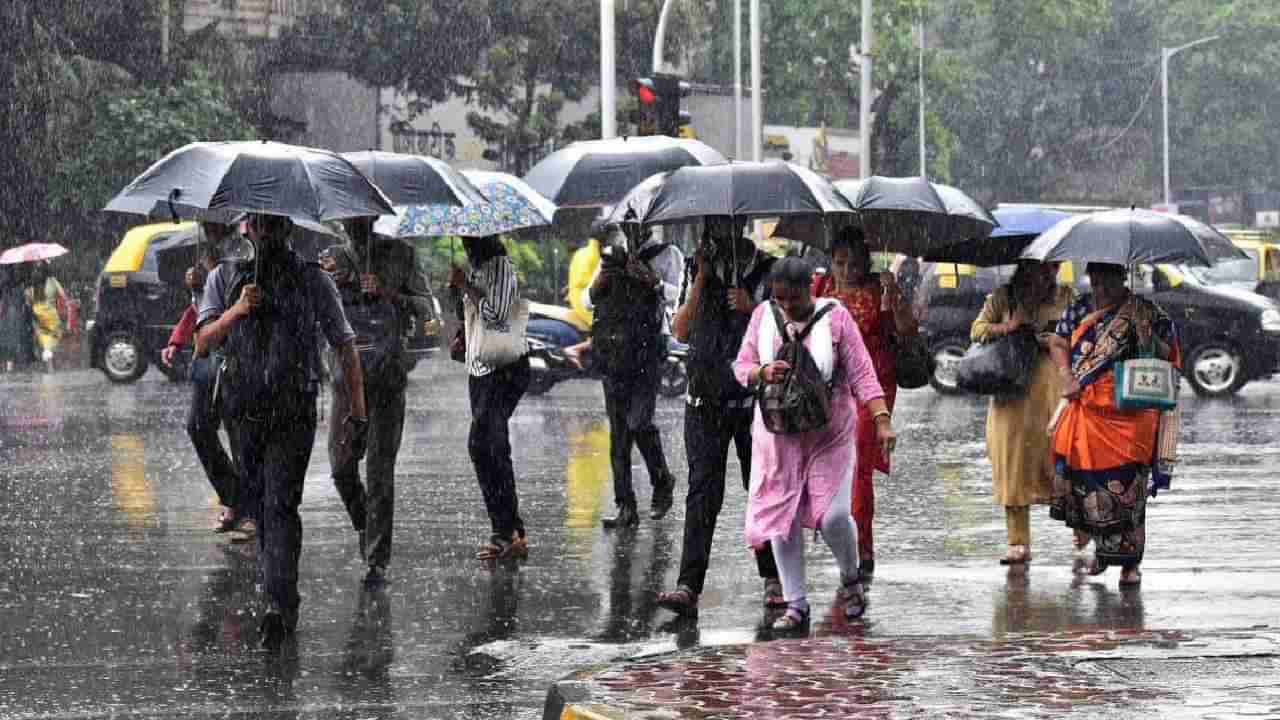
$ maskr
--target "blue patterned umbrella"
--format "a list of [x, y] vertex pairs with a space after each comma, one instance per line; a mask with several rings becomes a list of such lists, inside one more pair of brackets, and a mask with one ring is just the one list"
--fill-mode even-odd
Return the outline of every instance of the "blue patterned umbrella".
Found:
[[463, 175], [480, 190], [486, 201], [461, 206], [441, 204], [399, 206], [395, 216], [383, 216], [375, 226], [375, 231], [381, 234], [403, 238], [444, 236], [479, 237], [503, 234], [534, 227], [549, 225], [557, 209], [555, 205], [535, 191], [520, 179], [506, 173], [475, 171], [464, 171]]

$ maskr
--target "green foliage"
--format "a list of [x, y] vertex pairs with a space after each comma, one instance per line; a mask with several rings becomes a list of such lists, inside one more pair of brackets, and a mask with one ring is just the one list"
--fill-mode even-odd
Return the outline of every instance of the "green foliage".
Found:
[[227, 92], [202, 72], [169, 88], [143, 87], [103, 99], [92, 116], [92, 131], [77, 153], [66, 156], [59, 165], [50, 194], [50, 200], [55, 208], [100, 207], [127, 182], [171, 150], [195, 141], [255, 139], [254, 130], [233, 108]]
[[[520, 237], [504, 236], [502, 241], [516, 269], [522, 297], [555, 304], [561, 300], [561, 287], [564, 283], [568, 265], [565, 241], [548, 233], [536, 234], [522, 233]], [[434, 286], [442, 283], [451, 265], [466, 266], [466, 258], [462, 238], [445, 236], [430, 238], [418, 238], [411, 241], [415, 248], [419, 268]]]

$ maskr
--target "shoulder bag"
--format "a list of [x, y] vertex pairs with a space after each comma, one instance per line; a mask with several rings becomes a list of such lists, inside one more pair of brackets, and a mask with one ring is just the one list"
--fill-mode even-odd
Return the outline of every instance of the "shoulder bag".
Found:
[[516, 298], [512, 303], [506, 323], [490, 325], [481, 316], [478, 306], [469, 298], [465, 298], [464, 304], [466, 344], [468, 355], [488, 367], [501, 368], [511, 364], [527, 353], [525, 334], [529, 311], [528, 302], [522, 298]]

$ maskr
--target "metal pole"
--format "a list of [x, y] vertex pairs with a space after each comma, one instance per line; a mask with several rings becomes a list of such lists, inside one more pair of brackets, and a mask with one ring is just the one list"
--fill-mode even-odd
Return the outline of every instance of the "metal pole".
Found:
[[1221, 35], [1214, 35], [1198, 39], [1180, 46], [1169, 48], [1161, 47], [1161, 70], [1163, 131], [1163, 197], [1166, 210], [1171, 203], [1169, 115], [1169, 90], [1168, 71], [1170, 59], [1177, 53], [1195, 46], [1219, 39]]
[[866, 178], [872, 174], [871, 150], [872, 142], [871, 114], [872, 74], [873, 69], [872, 50], [873, 38], [871, 8], [872, 4], [871, 0], [861, 0], [860, 74], [860, 118], [859, 122], [860, 156], [859, 160], [861, 177]]
[[926, 120], [925, 113], [925, 77], [924, 73], [925, 37], [925, 28], [923, 10], [921, 10], [919, 26], [919, 36], [920, 40], [918, 70], [919, 78], [919, 143], [920, 165], [920, 176], [927, 178]]
[[734, 112], [735, 126], [734, 159], [743, 160], [743, 130], [742, 103], [743, 99], [742, 84], [742, 15], [741, 0], [734, 0], [733, 5], [734, 18], [733, 27], [734, 38], [733, 43], [734, 71]]
[[162, 0], [161, 3], [161, 62], [162, 66], [167, 66], [170, 54], [170, 42], [171, 6], [169, 0]]
[[665, 0], [660, 11], [657, 28], [655, 33], [652, 62], [652, 73], [658, 73], [662, 72], [661, 65], [665, 47], [665, 36], [667, 23], [672, 6], [674, 0]]
[[750, 43], [751, 63], [752, 155], [752, 159], [758, 162], [762, 160], [763, 116], [762, 63], [762, 36], [760, 24], [760, 0], [750, 0]]
[[1172, 54], [1169, 48], [1162, 48], [1161, 69], [1163, 134], [1163, 201], [1167, 212], [1171, 201], [1169, 134], [1169, 93], [1168, 72], [1169, 60]]
[[615, 13], [614, 0], [601, 0], [601, 81], [600, 85], [601, 99], [601, 138], [606, 139], [616, 137], [616, 77], [615, 54]]

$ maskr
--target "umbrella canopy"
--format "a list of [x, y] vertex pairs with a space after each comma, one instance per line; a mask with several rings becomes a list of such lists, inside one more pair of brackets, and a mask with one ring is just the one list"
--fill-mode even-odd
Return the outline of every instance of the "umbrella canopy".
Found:
[[485, 201], [482, 193], [458, 171], [439, 159], [421, 156], [379, 151], [343, 153], [342, 157], [348, 160], [385, 193], [394, 206], [427, 205], [441, 205], [464, 206]]
[[1065, 260], [1106, 263], [1128, 266], [1139, 264], [1180, 263], [1209, 266], [1226, 259], [1244, 259], [1249, 257], [1218, 231], [1189, 217], [1136, 209], [1106, 211], [1072, 217], [1058, 223], [1041, 235], [1026, 248], [1020, 257], [1048, 262]]
[[55, 243], [30, 243], [5, 250], [0, 256], [0, 265], [11, 265], [38, 262], [58, 257], [68, 253], [67, 248]]
[[985, 267], [1013, 264], [1029, 244], [1042, 233], [1057, 223], [1074, 216], [1068, 212], [1036, 207], [1005, 207], [994, 210], [991, 214], [999, 224], [987, 239], [970, 239], [946, 246], [925, 255], [924, 260], [935, 262], [953, 262]]
[[719, 152], [699, 141], [658, 136], [636, 137], [576, 142], [549, 155], [531, 169], [523, 178], [531, 187], [561, 207], [602, 207], [617, 203], [635, 186], [652, 175], [690, 165], [723, 165], [727, 160]]
[[854, 207], [873, 249], [900, 253], [915, 257], [926, 255], [938, 248], [967, 239], [986, 238], [997, 224], [994, 218], [978, 203], [956, 188], [930, 182], [922, 177], [898, 178], [873, 176], [863, 180], [838, 181], [835, 185]]
[[472, 170], [465, 170], [461, 173], [478, 188], [486, 200], [495, 207], [503, 227], [496, 234], [552, 224], [558, 207], [522, 180], [507, 173]]
[[647, 225], [682, 222], [705, 216], [758, 217], [782, 217], [795, 215], [824, 216], [837, 213], [852, 216], [853, 209], [828, 181], [806, 168], [780, 161], [762, 162], [735, 162], [723, 165], [685, 167], [648, 178], [629, 193], [612, 211], [610, 223], [634, 222]]
[[390, 200], [349, 161], [332, 152], [267, 141], [240, 142], [198, 142], [177, 149], [147, 169], [106, 205], [106, 210], [147, 215], [170, 201], [202, 210], [237, 211], [287, 216], [293, 219], [316, 222], [392, 213]]

